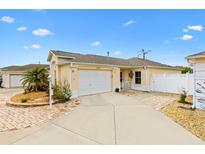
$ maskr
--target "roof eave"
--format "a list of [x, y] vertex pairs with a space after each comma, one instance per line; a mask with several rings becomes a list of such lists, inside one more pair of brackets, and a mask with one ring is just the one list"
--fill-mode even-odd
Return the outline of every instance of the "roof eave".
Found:
[[176, 70], [180, 71], [181, 69], [173, 67], [169, 66], [171, 67], [161, 66], [155, 66], [147, 65], [148, 68], [158, 68], [167, 69]]
[[205, 55], [199, 55], [195, 56], [188, 56], [184, 58], [188, 60], [189, 59], [191, 59], [204, 58], [205, 58]]
[[50, 49], [48, 56], [47, 61], [50, 62], [52, 56], [55, 55]]
[[51, 49], [49, 52], [49, 54], [47, 60], [49, 63], [50, 61], [52, 56], [56, 56], [58, 58], [71, 59], [77, 59], [75, 57], [67, 56], [63, 56], [55, 54]]

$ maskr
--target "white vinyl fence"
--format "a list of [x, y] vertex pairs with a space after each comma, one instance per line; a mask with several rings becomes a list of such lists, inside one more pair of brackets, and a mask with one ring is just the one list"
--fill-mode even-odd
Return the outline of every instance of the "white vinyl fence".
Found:
[[205, 64], [195, 64], [194, 69], [194, 76], [195, 80], [194, 81], [194, 85], [195, 91], [193, 99], [194, 104], [193, 108], [194, 107], [202, 109], [205, 109]]
[[182, 93], [183, 89], [184, 90], [190, 95], [193, 95], [194, 87], [194, 85], [193, 74], [157, 74], [153, 75], [151, 83], [151, 87], [150, 87], [152, 91], [166, 92], [169, 93]]

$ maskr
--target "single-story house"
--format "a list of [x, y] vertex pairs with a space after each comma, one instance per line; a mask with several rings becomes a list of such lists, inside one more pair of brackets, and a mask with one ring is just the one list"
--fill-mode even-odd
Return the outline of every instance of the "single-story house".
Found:
[[152, 90], [151, 84], [153, 75], [158, 73], [162, 74], [163, 73], [169, 74], [170, 73], [176, 74], [177, 73], [181, 73], [180, 69], [172, 66], [163, 64], [146, 59], [136, 58], [125, 59], [106, 56], [95, 55], [89, 54], [84, 54], [53, 50], [49, 51], [48, 60], [50, 63], [50, 73], [52, 77], [52, 84], [61, 83], [61, 84], [66, 82], [69, 84], [74, 98], [79, 96], [100, 93], [104, 92], [115, 91], [117, 87], [121, 90], [128, 88], [139, 90], [149, 91]]
[[37, 67], [40, 67], [49, 68], [49, 65], [43, 64], [27, 64], [29, 65], [17, 66], [10, 66], [2, 68], [1, 67], [1, 72], [3, 81], [2, 83], [2, 87], [9, 88], [20, 87], [22, 86], [21, 81], [23, 72], [24, 74], [27, 71], [31, 70]]
[[194, 78], [194, 86], [193, 103], [193, 108], [198, 108], [205, 109], [205, 51], [203, 52], [202, 52], [188, 56], [186, 58], [190, 64], [191, 64], [193, 68]]

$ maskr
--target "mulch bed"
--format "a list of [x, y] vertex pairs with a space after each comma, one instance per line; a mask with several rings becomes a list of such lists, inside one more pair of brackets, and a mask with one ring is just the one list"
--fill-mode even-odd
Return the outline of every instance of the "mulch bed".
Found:
[[[26, 107], [27, 106], [36, 106], [47, 105], [49, 104], [49, 100], [48, 95], [46, 92], [32, 92], [30, 93], [21, 93], [16, 95], [12, 97], [11, 98], [8, 102], [7, 100], [7, 105], [22, 106]], [[22, 99], [26, 99], [26, 102], [22, 102]]]
[[194, 110], [191, 109], [192, 104], [191, 102], [191, 98], [189, 98], [187, 102], [188, 103], [179, 103], [178, 101], [174, 101], [174, 102], [168, 105], [161, 109], [161, 113], [162, 112], [167, 116], [171, 118], [171, 119], [179, 124], [196, 136], [205, 141], [205, 111], [203, 110], [196, 109]]

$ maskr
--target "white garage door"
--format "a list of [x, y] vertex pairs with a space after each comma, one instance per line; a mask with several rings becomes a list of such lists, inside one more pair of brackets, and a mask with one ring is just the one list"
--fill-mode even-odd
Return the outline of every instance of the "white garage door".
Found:
[[86, 70], [81, 70], [79, 71], [78, 86], [78, 95], [80, 96], [84, 95], [95, 94], [104, 92], [108, 92], [111, 91], [111, 71], [104, 71]]
[[22, 76], [20, 75], [10, 75], [10, 87], [21, 87], [22, 86], [21, 82]]

